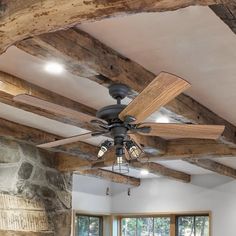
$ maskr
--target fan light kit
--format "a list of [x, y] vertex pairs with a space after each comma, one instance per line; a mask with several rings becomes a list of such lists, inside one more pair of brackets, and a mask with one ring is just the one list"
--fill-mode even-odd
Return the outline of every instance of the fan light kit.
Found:
[[[225, 127], [221, 125], [207, 125], [185, 124], [162, 123], [148, 122], [143, 123], [143, 121], [156, 111], [169, 102], [185, 90], [191, 86], [188, 82], [174, 75], [165, 72], [161, 72], [130, 104], [126, 105], [121, 103], [122, 99], [129, 95], [130, 91], [129, 87], [124, 84], [112, 84], [109, 88], [109, 94], [116, 100], [116, 104], [107, 106], [97, 111], [96, 115], [97, 119], [90, 119], [91, 123], [96, 131], [44, 144], [38, 145], [38, 147], [45, 148], [49, 148], [74, 142], [83, 141], [92, 137], [102, 135], [108, 136], [113, 141], [107, 140], [101, 144], [100, 149], [97, 154], [97, 159], [105, 158], [107, 152], [113, 147], [115, 148], [116, 158], [112, 169], [121, 173], [126, 173], [129, 171], [128, 166], [128, 162], [141, 160], [144, 153], [142, 149], [143, 145], [139, 143], [139, 135], [154, 136], [158, 136], [164, 138], [188, 138], [211, 139], [218, 139]], [[66, 108], [56, 104], [50, 103], [29, 95], [22, 94], [14, 97], [14, 101], [23, 103], [52, 111], [66, 111]], [[146, 78], [139, 78], [143, 80]]]

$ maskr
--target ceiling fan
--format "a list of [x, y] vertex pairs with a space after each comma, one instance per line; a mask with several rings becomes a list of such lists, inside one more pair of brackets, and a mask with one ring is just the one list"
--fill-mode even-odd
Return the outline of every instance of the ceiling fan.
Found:
[[[136, 140], [136, 134], [152, 136], [159, 136], [165, 138], [187, 138], [210, 139], [216, 139], [221, 135], [224, 130], [224, 126], [220, 125], [204, 125], [186, 124], [160, 123], [142, 122], [155, 111], [159, 109], [188, 88], [190, 87], [190, 84], [186, 81], [174, 75], [165, 72], [161, 72], [134, 100], [127, 105], [121, 104], [121, 100], [127, 96], [130, 90], [129, 87], [124, 84], [114, 84], [109, 87], [109, 94], [116, 100], [116, 104], [104, 107], [97, 111], [96, 117], [98, 118], [90, 122], [99, 129], [95, 132], [90, 132], [76, 136], [39, 145], [37, 147], [45, 148], [49, 148], [79, 141], [83, 141], [91, 137], [102, 135], [107, 135], [111, 137], [111, 140], [107, 140], [101, 144], [100, 150], [98, 152], [98, 158], [101, 158], [113, 145], [115, 148], [117, 158], [116, 163], [118, 167], [117, 171], [122, 172], [124, 166], [125, 167], [127, 159], [138, 159], [141, 155], [143, 153], [142, 148]], [[52, 111], [63, 112], [67, 112], [66, 108], [37, 98], [30, 95], [21, 94], [14, 97], [14, 101], [23, 103]]]

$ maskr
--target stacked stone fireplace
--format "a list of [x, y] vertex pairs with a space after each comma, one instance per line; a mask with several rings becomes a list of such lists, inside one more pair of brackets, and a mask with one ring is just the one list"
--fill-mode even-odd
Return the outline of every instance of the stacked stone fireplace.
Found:
[[50, 236], [54, 235], [61, 236], [69, 236], [71, 229], [71, 186], [72, 176], [69, 174], [63, 174], [57, 171], [54, 167], [54, 159], [52, 154], [48, 152], [40, 150], [31, 145], [3, 138], [0, 138], [0, 235], [3, 236], [29, 236]]

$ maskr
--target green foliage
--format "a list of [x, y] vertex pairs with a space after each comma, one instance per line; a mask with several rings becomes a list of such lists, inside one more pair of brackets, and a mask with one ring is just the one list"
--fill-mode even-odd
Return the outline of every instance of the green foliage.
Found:
[[101, 221], [100, 217], [81, 216], [80, 216], [77, 216], [77, 229], [76, 236], [101, 236]]
[[178, 222], [177, 220], [178, 226], [178, 236], [209, 236], [209, 217], [207, 216], [180, 216], [182, 217], [178, 217]]
[[144, 217], [140, 218], [123, 218], [122, 221], [122, 236], [169, 236], [170, 234], [170, 218], [168, 217]]

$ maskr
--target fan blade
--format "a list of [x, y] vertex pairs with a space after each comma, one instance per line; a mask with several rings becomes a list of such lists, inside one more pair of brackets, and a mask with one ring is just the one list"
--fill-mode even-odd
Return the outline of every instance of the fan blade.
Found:
[[223, 132], [225, 127], [226, 126], [220, 125], [208, 125], [176, 124], [155, 123], [144, 123], [140, 126], [147, 126], [151, 128], [150, 132], [148, 133], [139, 133], [143, 135], [155, 136], [159, 136], [165, 138], [188, 138], [209, 139], [218, 139]]
[[171, 100], [191, 86], [187, 81], [186, 81], [174, 75], [162, 72], [133, 100], [119, 115], [119, 118], [124, 121], [127, 116], [131, 116], [136, 118], [136, 121], [132, 123], [140, 123], [153, 113], [155, 111], [166, 104]]
[[95, 118], [78, 111], [67, 108], [63, 106], [46, 101], [30, 95], [24, 94], [18, 94], [20, 95], [16, 95], [13, 99], [14, 101], [22, 103], [36, 107], [42, 109], [59, 114], [64, 116], [69, 117], [76, 119], [80, 121], [88, 122], [93, 119]]
[[92, 137], [93, 136], [93, 132], [88, 132], [90, 133], [87, 133], [71, 137], [55, 141], [51, 142], [38, 145], [37, 146], [37, 147], [42, 148], [50, 148], [58, 146], [67, 144], [72, 143], [79, 141], [83, 141], [87, 139]]

